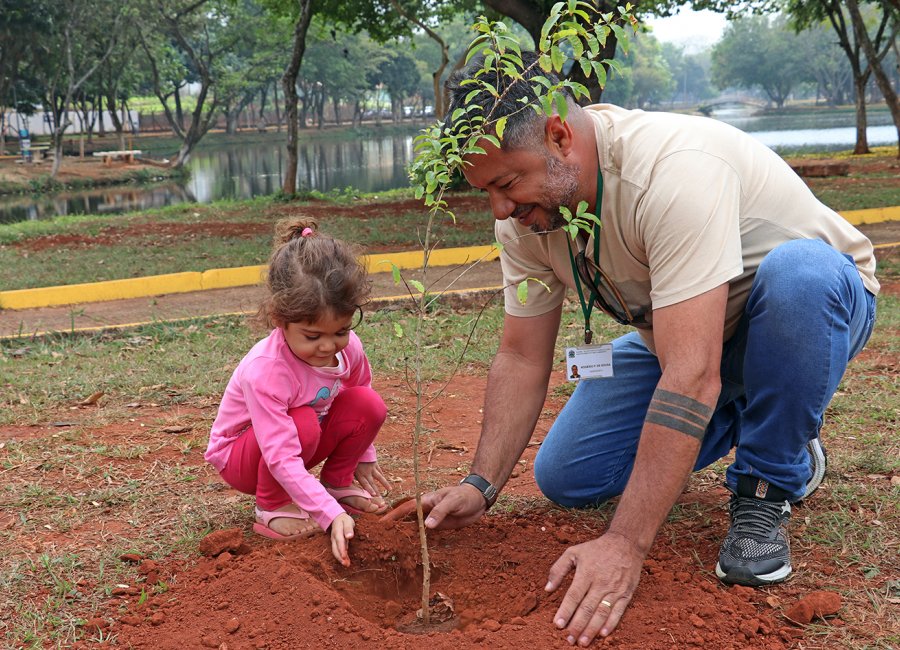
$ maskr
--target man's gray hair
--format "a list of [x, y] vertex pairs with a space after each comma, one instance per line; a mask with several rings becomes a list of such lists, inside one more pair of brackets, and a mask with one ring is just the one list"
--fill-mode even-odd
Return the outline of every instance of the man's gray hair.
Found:
[[[553, 84], [558, 83], [558, 78], [553, 72], [545, 72], [537, 65], [538, 55], [533, 52], [522, 52], [523, 78], [513, 79], [495, 65], [477, 77], [479, 81], [494, 87], [500, 95], [500, 99], [483, 88], [467, 103], [466, 96], [479, 86], [472, 84], [461, 84], [465, 80], [474, 78], [476, 73], [484, 68], [484, 56], [478, 55], [464, 68], [452, 74], [446, 83], [449, 99], [449, 107], [444, 123], [444, 132], [454, 133], [460, 123], [477, 114], [481, 115], [493, 122], [502, 117], [507, 117], [502, 143], [503, 149], [510, 150], [541, 144], [543, 140], [543, 128], [546, 118], [540, 110], [535, 111], [533, 107], [539, 105], [539, 98], [533, 86], [543, 87], [534, 77], [543, 76]], [[460, 116], [457, 120], [453, 120], [453, 115], [457, 108], [475, 104], [481, 109]], [[568, 90], [563, 90], [571, 107], [575, 103]]]

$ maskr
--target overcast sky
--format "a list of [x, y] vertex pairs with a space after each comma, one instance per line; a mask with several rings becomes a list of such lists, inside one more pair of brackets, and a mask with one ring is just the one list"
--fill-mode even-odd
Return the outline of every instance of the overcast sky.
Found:
[[726, 24], [725, 15], [706, 10], [698, 11], [686, 9], [673, 16], [666, 18], [654, 18], [647, 21], [653, 28], [653, 33], [659, 41], [675, 43], [684, 47], [689, 52], [695, 52], [706, 48], [719, 41]]

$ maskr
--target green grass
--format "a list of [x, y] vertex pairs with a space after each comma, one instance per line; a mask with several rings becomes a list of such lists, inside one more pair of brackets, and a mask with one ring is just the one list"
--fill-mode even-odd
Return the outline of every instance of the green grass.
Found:
[[[275, 221], [287, 215], [303, 213], [305, 202], [281, 202], [270, 196], [244, 201], [222, 201], [207, 205], [184, 204], [146, 212], [112, 217], [79, 216], [0, 225], [0, 286], [7, 290], [70, 284], [217, 268], [264, 264], [270, 252]], [[364, 218], [335, 215], [319, 219], [322, 230], [369, 249], [419, 249], [418, 234], [423, 225], [423, 209], [394, 215], [386, 209], [385, 214]], [[449, 224], [437, 230], [443, 247], [482, 245], [492, 241], [491, 213], [485, 211], [458, 215], [456, 227]], [[67, 235], [80, 237], [77, 243], [34, 250], [20, 244], [30, 239], [54, 235]], [[215, 223], [248, 225], [239, 235], [217, 235]], [[168, 224], [172, 224], [174, 234], [157, 234]], [[346, 205], [351, 199], [339, 196], [334, 205]], [[144, 234], [140, 227], [149, 223], [155, 229]], [[98, 237], [101, 243], [95, 246], [82, 243]]]
[[810, 179], [810, 186], [817, 198], [826, 205], [837, 211], [844, 211], [888, 207], [900, 205], [900, 188], [897, 184], [895, 171], [894, 177], [888, 176], [859, 178], [860, 184], [854, 187], [854, 191], [850, 192], [842, 188], [824, 187]]

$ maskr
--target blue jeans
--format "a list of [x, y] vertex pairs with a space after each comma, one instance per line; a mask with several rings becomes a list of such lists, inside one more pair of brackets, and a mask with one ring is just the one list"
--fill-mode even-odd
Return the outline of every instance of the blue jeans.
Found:
[[[761, 478], [792, 495], [790, 500], [799, 500], [812, 473], [806, 443], [818, 436], [825, 411], [850, 360], [861, 351], [871, 334], [875, 317], [875, 297], [865, 289], [852, 259], [819, 240], [792, 240], [773, 249], [760, 264], [736, 332], [724, 345], [721, 366], [722, 390], [702, 444], [694, 470], [708, 466], [736, 448], [734, 463], [727, 469], [726, 482], [734, 490], [739, 475]], [[597, 504], [623, 492], [631, 472], [646, 411], [662, 373], [656, 356], [649, 351], [635, 331], [613, 341], [614, 377], [581, 381], [541, 445], [533, 467], [539, 489], [551, 500], [570, 508]]]

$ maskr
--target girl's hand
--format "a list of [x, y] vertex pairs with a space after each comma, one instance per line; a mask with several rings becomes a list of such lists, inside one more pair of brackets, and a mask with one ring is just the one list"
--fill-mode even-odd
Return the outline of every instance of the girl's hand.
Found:
[[[355, 474], [355, 478], [362, 488], [370, 493], [374, 497], [387, 495], [390, 491], [390, 484], [380, 468], [377, 462], [359, 462]], [[379, 489], [378, 484], [384, 489]]]
[[355, 523], [352, 517], [345, 513], [341, 513], [333, 521], [331, 525], [331, 536], [332, 552], [336, 560], [346, 567], [350, 567], [350, 561], [348, 552], [349, 544], [349, 540], [353, 538]]

